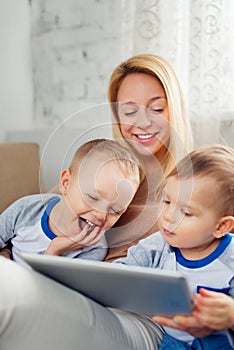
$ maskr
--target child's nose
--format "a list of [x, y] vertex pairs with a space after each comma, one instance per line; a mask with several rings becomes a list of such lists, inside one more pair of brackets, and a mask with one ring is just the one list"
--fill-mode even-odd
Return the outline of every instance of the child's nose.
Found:
[[164, 216], [165, 220], [166, 220], [172, 223], [175, 222], [175, 208], [173, 207], [170, 207], [166, 208], [164, 212]]
[[94, 214], [96, 220], [95, 224], [96, 222], [96, 225], [103, 226], [104, 222], [105, 223], [107, 216], [107, 212], [105, 211], [95, 211]]

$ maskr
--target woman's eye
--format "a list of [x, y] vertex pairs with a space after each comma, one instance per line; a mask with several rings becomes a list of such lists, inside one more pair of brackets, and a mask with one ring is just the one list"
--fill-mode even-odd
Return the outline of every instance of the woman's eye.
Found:
[[150, 111], [154, 113], [162, 113], [163, 112], [163, 108], [151, 108]]
[[138, 112], [136, 111], [128, 111], [124, 112], [124, 115], [127, 116], [132, 116], [136, 114]]

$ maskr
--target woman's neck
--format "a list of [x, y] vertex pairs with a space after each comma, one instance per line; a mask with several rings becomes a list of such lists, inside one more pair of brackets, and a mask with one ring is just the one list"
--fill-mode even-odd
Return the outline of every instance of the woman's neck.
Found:
[[142, 169], [144, 174], [147, 179], [150, 186], [157, 187], [157, 183], [162, 181], [162, 180], [164, 176], [164, 170], [162, 164], [158, 159], [153, 156], [146, 157], [144, 156], [145, 157], [140, 157], [140, 162], [142, 165]]
[[154, 173], [160, 171], [161, 171], [163, 177], [163, 165], [165, 164], [167, 152], [163, 149], [163, 150], [159, 152], [155, 155], [151, 154], [146, 156], [146, 155], [137, 154], [137, 156], [139, 159], [144, 169], [146, 175], [156, 174]]

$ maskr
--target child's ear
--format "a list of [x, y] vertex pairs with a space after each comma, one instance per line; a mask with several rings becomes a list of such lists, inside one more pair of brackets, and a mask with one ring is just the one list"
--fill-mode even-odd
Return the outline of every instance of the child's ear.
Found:
[[222, 217], [219, 221], [214, 232], [214, 236], [217, 238], [219, 238], [223, 236], [227, 233], [231, 231], [234, 226], [234, 217], [232, 216], [224, 216], [226, 217]]
[[66, 170], [63, 170], [60, 176], [60, 178], [59, 187], [62, 194], [65, 195], [67, 193], [67, 189], [69, 188], [71, 176], [70, 171], [69, 169], [64, 169]]

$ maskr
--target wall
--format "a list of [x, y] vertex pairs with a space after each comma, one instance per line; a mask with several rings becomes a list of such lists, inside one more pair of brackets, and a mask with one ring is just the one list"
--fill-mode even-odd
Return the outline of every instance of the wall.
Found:
[[51, 188], [58, 180], [59, 173], [63, 167], [69, 163], [70, 155], [77, 145], [93, 137], [111, 137], [110, 112], [106, 97], [108, 81], [114, 66], [118, 64], [123, 58], [121, 17], [123, 12], [122, 1], [118, 0], [30, 0], [2, 0], [0, 6], [0, 25], [1, 53], [0, 58], [1, 76], [0, 87], [1, 91], [0, 116], [1, 125], [0, 132], [0, 142], [34, 141], [40, 144], [43, 172], [47, 189]]
[[33, 127], [33, 84], [31, 58], [30, 8], [27, 0], [1, 0], [0, 9], [0, 43], [1, 47], [0, 62], [0, 142], [4, 140], [6, 131], [16, 129], [27, 129]]
[[[99, 105], [106, 102], [106, 94], [109, 77], [114, 66], [124, 59], [132, 54], [134, 39], [133, 33], [140, 31], [139, 22], [134, 23], [135, 1], [131, 0], [21, 0], [1, 0], [0, 5], [0, 42], [1, 46], [0, 65], [1, 78], [0, 83], [0, 142], [6, 140], [8, 131], [39, 129], [73, 128], [96, 125], [100, 120], [104, 123], [110, 122], [110, 112], [108, 106], [100, 111]], [[233, 140], [233, 116], [231, 116], [231, 125], [224, 115], [224, 124], [221, 129], [221, 133], [224, 138]], [[147, 26], [148, 31], [156, 38], [151, 26]], [[200, 130], [194, 131], [195, 139], [200, 136]], [[147, 25], [146, 17], [143, 16], [140, 23]], [[150, 4], [143, 1], [136, 1], [145, 6]], [[149, 38], [144, 36], [144, 43], [148, 42]], [[148, 9], [145, 14], [149, 14]]]
[[[81, 125], [96, 122], [99, 118], [96, 106], [101, 103], [106, 103], [106, 95], [109, 77], [113, 67], [124, 58], [121, 49], [122, 31], [121, 26], [122, 10], [122, 1], [118, 0], [31, 0], [2, 0], [0, 6], [0, 39], [1, 45], [0, 66], [1, 71], [0, 94], [1, 98], [0, 115], [1, 126], [0, 131], [0, 142], [5, 140], [7, 132], [13, 130], [22, 130], [55, 128], [60, 125], [66, 126], [71, 115], [77, 114], [76, 118], [72, 117], [72, 122]], [[76, 112], [88, 108], [90, 112], [88, 115], [83, 116]], [[109, 120], [109, 112], [105, 120]]]
[[[113, 68], [122, 59], [121, 52], [121, 0], [68, 0], [64, 1], [52, 0], [38, 0], [32, 2], [32, 40], [34, 69], [35, 109], [36, 125], [41, 127], [46, 126], [56, 126], [72, 114], [82, 109], [106, 102], [106, 95], [109, 77]], [[78, 116], [77, 121], [80, 124], [88, 122]], [[95, 114], [95, 110], [91, 109], [92, 118], [99, 118]]]

